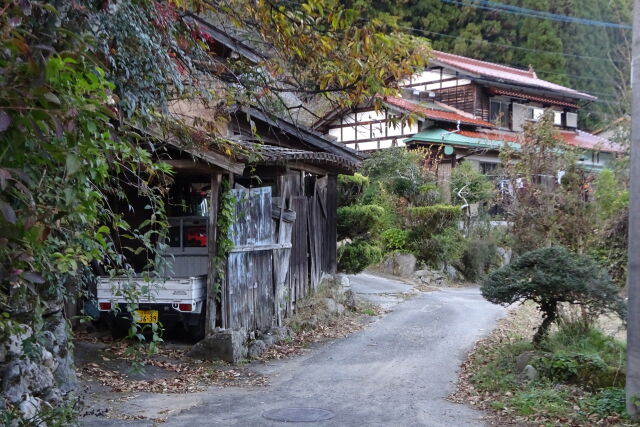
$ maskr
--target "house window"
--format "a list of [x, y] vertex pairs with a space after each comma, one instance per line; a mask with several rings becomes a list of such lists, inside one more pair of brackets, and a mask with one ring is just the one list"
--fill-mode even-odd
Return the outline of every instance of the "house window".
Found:
[[510, 103], [506, 101], [502, 101], [490, 100], [490, 121], [497, 124], [500, 128], [510, 128]]
[[544, 109], [542, 108], [535, 107], [531, 110], [533, 110], [533, 120], [538, 121], [544, 114]]
[[481, 173], [487, 176], [495, 176], [497, 171], [498, 163], [484, 162], [480, 162], [479, 164]]
[[558, 126], [562, 125], [562, 117], [563, 113], [559, 111], [554, 111], [554, 125], [558, 125]]

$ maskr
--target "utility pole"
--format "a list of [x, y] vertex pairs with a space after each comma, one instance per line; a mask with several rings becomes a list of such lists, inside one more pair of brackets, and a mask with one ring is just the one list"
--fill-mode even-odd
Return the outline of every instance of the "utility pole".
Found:
[[626, 382], [627, 410], [632, 417], [637, 418], [640, 414], [640, 0], [634, 0], [634, 9], [631, 75], [632, 96], [631, 139], [630, 189], [628, 259], [628, 313], [627, 336], [627, 368]]

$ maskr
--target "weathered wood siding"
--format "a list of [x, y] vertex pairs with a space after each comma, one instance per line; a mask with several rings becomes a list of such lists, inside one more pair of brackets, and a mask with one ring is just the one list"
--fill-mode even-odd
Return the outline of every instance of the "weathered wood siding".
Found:
[[289, 262], [289, 273], [285, 283], [285, 293], [288, 297], [286, 305], [286, 316], [291, 315], [295, 310], [297, 301], [313, 293], [317, 288], [325, 273], [334, 273], [336, 268], [336, 233], [337, 183], [336, 176], [319, 176], [303, 173], [299, 171], [292, 171], [280, 177], [279, 189], [289, 188], [288, 193], [285, 197], [287, 206], [296, 213], [296, 220], [293, 226], [291, 256]]
[[234, 196], [238, 199], [235, 209], [236, 220], [231, 229], [231, 236], [235, 247], [229, 255], [227, 266], [227, 278], [222, 294], [222, 328], [245, 328], [249, 330], [264, 330], [274, 325], [280, 325], [285, 317], [291, 316], [295, 312], [297, 301], [315, 292], [324, 274], [336, 272], [336, 231], [337, 183], [336, 176], [318, 176], [299, 171], [289, 171], [278, 178], [277, 187], [280, 197], [272, 198], [270, 187], [234, 190]]
[[275, 314], [272, 254], [274, 239], [273, 225], [271, 215], [271, 187], [232, 191], [237, 200], [235, 207], [235, 221], [231, 228], [231, 239], [235, 247], [228, 257], [224, 304], [223, 314], [226, 318], [223, 327], [235, 329], [242, 328], [249, 330], [265, 330], [272, 326]]

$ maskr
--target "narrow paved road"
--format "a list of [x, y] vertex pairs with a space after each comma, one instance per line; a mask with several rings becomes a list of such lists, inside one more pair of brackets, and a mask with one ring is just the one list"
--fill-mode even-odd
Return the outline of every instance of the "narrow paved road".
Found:
[[[483, 426], [480, 413], [463, 405], [448, 402], [445, 398], [454, 388], [457, 369], [465, 354], [476, 340], [489, 331], [503, 312], [503, 308], [484, 302], [477, 289], [446, 289], [419, 295], [394, 306], [391, 313], [348, 338], [324, 345], [301, 357], [269, 364], [259, 369], [272, 380], [268, 387], [248, 389], [213, 389], [168, 419], [166, 426], [265, 426], [298, 425], [265, 419], [264, 414], [276, 409], [289, 408], [320, 408], [332, 412], [333, 419], [299, 425], [346, 426]], [[354, 280], [354, 289], [361, 290], [379, 286], [386, 279], [374, 278], [377, 282], [371, 286], [362, 285], [363, 276]], [[181, 396], [177, 395], [167, 402], [168, 407], [177, 406]], [[397, 282], [389, 285], [401, 289]]]

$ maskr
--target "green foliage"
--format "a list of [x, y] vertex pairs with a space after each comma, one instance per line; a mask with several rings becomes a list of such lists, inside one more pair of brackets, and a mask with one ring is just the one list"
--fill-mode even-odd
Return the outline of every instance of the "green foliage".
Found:
[[481, 279], [494, 267], [496, 266], [498, 261], [497, 246], [493, 240], [489, 239], [475, 240], [468, 241], [460, 260], [461, 270], [467, 280], [474, 281]]
[[380, 232], [384, 215], [384, 211], [380, 206], [372, 205], [357, 205], [353, 206], [345, 206], [338, 208], [337, 215], [337, 230], [338, 240], [349, 238], [353, 239], [376, 235]]
[[465, 241], [464, 237], [457, 227], [449, 227], [436, 234], [424, 235], [416, 234], [411, 231], [409, 233], [409, 241], [408, 246], [418, 259], [423, 262], [434, 268], [439, 268], [446, 264], [455, 264], [459, 259], [465, 247]]
[[364, 192], [368, 187], [370, 182], [369, 178], [359, 173], [355, 173], [354, 175], [338, 175], [337, 189], [338, 191], [338, 206], [346, 206], [356, 204], [359, 200]]
[[408, 239], [408, 231], [396, 228], [390, 228], [381, 233], [380, 238], [381, 242], [385, 252], [402, 251], [407, 249]]
[[447, 263], [453, 263], [458, 260], [464, 248], [464, 238], [458, 229], [457, 222], [461, 216], [460, 207], [447, 205], [435, 205], [431, 206], [408, 208], [407, 220], [409, 247], [418, 259], [434, 267]]
[[224, 178], [221, 185], [222, 191], [220, 197], [220, 203], [216, 226], [217, 230], [216, 239], [216, 254], [213, 260], [216, 270], [215, 290], [216, 298], [219, 298], [226, 275], [226, 263], [229, 253], [234, 247], [233, 242], [230, 237], [231, 227], [236, 220], [235, 213], [235, 208], [237, 201], [232, 192], [231, 185], [228, 179]]
[[596, 241], [589, 251], [590, 255], [597, 259], [601, 265], [605, 266], [618, 286], [622, 288], [626, 285], [627, 277], [628, 255], [628, 236], [629, 210], [626, 208], [615, 214], [603, 224]]
[[549, 417], [565, 417], [570, 411], [566, 404], [568, 396], [568, 392], [564, 391], [558, 391], [551, 389], [537, 389], [533, 389], [520, 391], [512, 398], [510, 402], [518, 414], [526, 416], [537, 414], [543, 414]]
[[424, 185], [429, 184], [432, 178], [424, 169], [421, 164], [422, 158], [419, 153], [410, 151], [400, 147], [375, 151], [370, 157], [363, 162], [362, 171], [372, 181], [380, 182], [387, 191], [397, 196], [402, 197], [412, 202], [418, 197]]
[[590, 399], [591, 405], [591, 410], [595, 413], [603, 417], [608, 416], [612, 414], [627, 415], [626, 406], [626, 394], [624, 388], [611, 387], [600, 391]]
[[545, 338], [541, 346], [544, 351], [532, 361], [542, 377], [554, 382], [577, 384], [584, 388], [591, 390], [598, 390], [610, 387], [624, 387], [625, 381], [625, 369], [626, 349], [625, 345], [582, 321], [573, 321], [569, 322], [561, 322], [558, 331]]
[[481, 290], [483, 297], [494, 303], [511, 304], [518, 301], [531, 300], [538, 304], [544, 319], [534, 337], [534, 343], [539, 344], [550, 326], [557, 318], [558, 305], [563, 302], [579, 305], [593, 314], [613, 312], [623, 317], [626, 310], [624, 302], [618, 293], [617, 288], [613, 285], [607, 272], [589, 257], [573, 253], [562, 247], [555, 246], [536, 250], [525, 253], [510, 264], [490, 274], [482, 283]]
[[338, 248], [338, 268], [339, 270], [348, 274], [358, 274], [370, 265], [380, 262], [382, 255], [381, 249], [364, 241], [357, 241], [342, 246]]
[[454, 226], [461, 217], [461, 211], [458, 206], [444, 205], [443, 204], [430, 206], [408, 208], [408, 224], [411, 230], [412, 235], [416, 236], [420, 235], [427, 236], [440, 233], [449, 228]]
[[[626, 419], [624, 388], [600, 388], [612, 383], [622, 384], [624, 380], [625, 349], [623, 344], [595, 329], [572, 323], [562, 323], [558, 331], [550, 334], [543, 342], [542, 348], [536, 350], [521, 333], [527, 334], [524, 318], [514, 321], [518, 328], [510, 327], [489, 341], [483, 342], [476, 348], [470, 362], [471, 382], [481, 395], [487, 393], [494, 399], [489, 405], [497, 410], [528, 418], [523, 421], [554, 426], [560, 416], [564, 423], [572, 425], [587, 425], [617, 414]], [[538, 370], [540, 377], [537, 381], [523, 381], [516, 367], [517, 357], [526, 352], [532, 352], [532, 363]]]
[[595, 186], [595, 198], [599, 217], [605, 220], [610, 218], [629, 205], [629, 194], [628, 190], [624, 189], [615, 177], [614, 172], [608, 169], [604, 169], [599, 173]]
[[547, 351], [555, 354], [558, 353], [572, 354], [595, 355], [602, 359], [607, 365], [615, 367], [622, 371], [626, 357], [626, 348], [625, 344], [605, 334], [584, 321], [561, 321], [559, 325], [558, 331], [546, 337], [541, 346]]
[[488, 177], [483, 174], [470, 162], [463, 162], [462, 164], [453, 169], [451, 176], [451, 190], [452, 200], [459, 205], [470, 205], [468, 204], [487, 202], [493, 198], [495, 192], [494, 185]]
[[402, 205], [399, 197], [388, 191], [381, 182], [373, 181], [367, 188], [361, 197], [360, 204], [367, 205], [377, 205], [384, 209], [384, 213], [381, 220], [385, 227], [399, 226], [401, 222], [401, 215]]
[[443, 199], [441, 190], [436, 183], [430, 183], [429, 184], [425, 184], [419, 187], [418, 194], [415, 199], [414, 202], [416, 206], [426, 206], [438, 204], [441, 204]]

